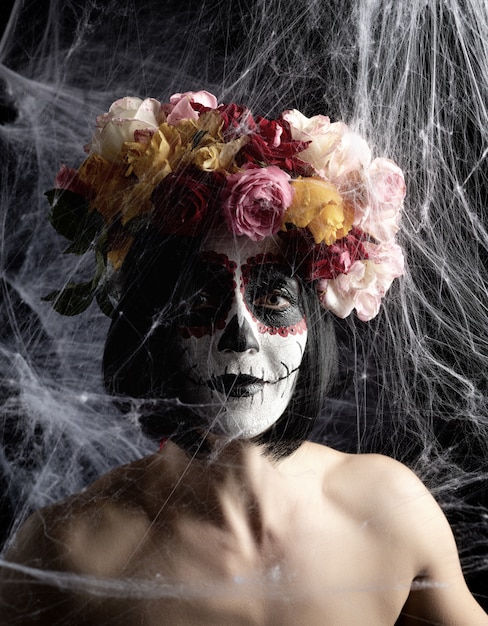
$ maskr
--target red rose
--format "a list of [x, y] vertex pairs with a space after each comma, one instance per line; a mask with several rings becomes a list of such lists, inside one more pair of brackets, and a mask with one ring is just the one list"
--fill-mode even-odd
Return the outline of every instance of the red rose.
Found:
[[87, 199], [89, 199], [93, 196], [93, 192], [87, 184], [80, 180], [77, 170], [66, 166], [67, 165], [62, 165], [55, 179], [55, 186], [56, 188], [70, 191]]
[[288, 253], [294, 260], [300, 274], [307, 281], [336, 278], [340, 274], [347, 274], [354, 263], [359, 260], [367, 260], [369, 256], [363, 243], [370, 238], [359, 229], [354, 228], [343, 238], [330, 245], [324, 243], [315, 244], [313, 237], [307, 229], [293, 228], [280, 234], [286, 243]]
[[212, 216], [212, 208], [213, 200], [219, 193], [225, 179], [222, 175], [190, 169], [180, 172], [174, 172], [165, 177], [161, 183], [155, 188], [151, 196], [151, 200], [154, 206], [153, 221], [163, 234], [176, 234], [186, 236], [195, 236], [200, 234], [204, 231], [208, 217]]
[[234, 103], [226, 104], [218, 106], [218, 110], [224, 122], [223, 129], [224, 134], [227, 130], [231, 131], [239, 128], [244, 131], [237, 134], [241, 135], [246, 134], [244, 129], [254, 130], [256, 126], [255, 122], [248, 108]]
[[314, 249], [311, 261], [308, 265], [308, 280], [331, 279], [336, 277], [340, 274], [347, 274], [356, 261], [368, 259], [368, 254], [363, 244], [365, 236], [360, 230], [354, 229], [345, 237], [328, 246], [325, 244], [320, 244]]
[[311, 176], [310, 166], [299, 159], [296, 155], [307, 147], [307, 142], [292, 140], [288, 123], [278, 120], [269, 120], [265, 118], [258, 118], [256, 132], [250, 134], [246, 144], [239, 153], [242, 163], [246, 162], [270, 165], [275, 165], [296, 175]]

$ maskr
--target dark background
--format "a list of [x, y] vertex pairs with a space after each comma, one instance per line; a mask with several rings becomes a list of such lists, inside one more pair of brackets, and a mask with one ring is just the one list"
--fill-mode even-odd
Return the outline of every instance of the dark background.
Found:
[[[224, 9], [222, 3], [207, 3], [207, 20], [210, 15], [215, 28], [207, 39], [202, 35], [201, 41], [207, 41], [211, 52], [206, 59], [208, 74], [219, 77], [223, 74], [222, 58], [232, 59], [248, 35], [245, 20], [231, 20], [232, 11], [238, 11], [240, 16], [253, 12], [253, 2], [249, 0]], [[486, 559], [488, 538], [477, 535], [466, 536], [465, 531], [472, 523], [473, 529], [479, 525], [479, 506], [488, 507], [488, 494], [486, 484], [469, 482], [458, 490], [457, 496], [462, 498], [467, 506], [461, 510], [445, 508], [454, 529], [463, 528], [465, 534], [457, 536], [462, 559]], [[340, 403], [332, 406], [330, 418], [316, 436], [331, 442], [340, 449], [354, 452], [356, 437], [354, 426], [355, 404], [359, 397], [353, 391], [353, 367], [344, 357], [340, 384], [337, 393]], [[41, 466], [48, 451], [44, 448], [42, 433], [23, 428], [22, 416], [9, 416], [4, 419], [0, 429], [0, 435], [6, 457], [14, 459], [20, 473], [26, 472], [26, 476], [37, 467]], [[9, 301], [9, 314], [3, 307], [0, 311], [0, 341], [5, 345], [14, 345], [20, 329], [29, 328], [30, 337], [35, 333], [37, 342], [48, 344], [50, 339], [43, 334], [35, 312], [25, 303], [11, 287], [8, 278], [3, 278], [1, 285], [4, 302]], [[458, 465], [474, 473], [486, 459], [485, 442], [477, 442], [464, 436], [464, 425], [459, 419], [441, 420], [434, 424], [433, 434], [443, 448], [452, 452]], [[43, 31], [43, 14], [47, 14], [51, 4], [45, 0], [25, 3], [22, 28], [16, 30], [14, 42], [8, 60], [12, 68], [23, 67], [28, 63], [29, 55], [36, 54]], [[301, 110], [309, 114], [318, 112], [323, 104], [323, 83], [333, 79], [331, 68], [317, 68], [312, 65], [304, 69], [302, 77], [296, 81], [296, 89], [304, 94]], [[7, 537], [25, 494], [17, 487], [13, 488], [9, 476], [0, 476], [0, 537]], [[394, 427], [386, 406], [383, 434], [368, 444], [367, 448], [398, 456], [398, 441], [393, 440]], [[481, 604], [488, 610], [488, 576], [485, 563], [480, 571], [467, 577], [470, 588], [476, 593]], [[368, 398], [360, 397], [359, 401], [374, 407], [380, 394], [381, 378], [373, 358], [370, 366], [371, 380], [367, 393]], [[10, 124], [17, 116], [15, 106], [0, 81], [0, 125]], [[404, 433], [406, 445], [403, 461], [413, 464], [422, 451], [417, 441], [409, 441], [408, 433]], [[467, 137], [475, 145], [482, 141], [474, 125], [467, 120], [464, 132], [460, 137], [460, 147]], [[16, 268], [22, 265], [22, 247], [13, 255], [8, 256], [6, 276], [14, 275]], [[0, 5], [0, 27], [4, 30], [14, 3], [4, 0]], [[184, 2], [185, 15], [188, 22], [198, 17], [201, 2]], [[182, 2], [164, 2], [164, 9], [169, 17], [182, 14]], [[66, 18], [59, 35], [69, 41], [77, 26]], [[321, 38], [312, 32], [309, 39], [296, 44], [312, 49], [321, 44]], [[0, 386], [0, 400], [6, 401], [13, 392], [7, 381], [1, 381]], [[338, 323], [338, 332], [347, 355], [353, 353], [347, 346], [347, 330]], [[141, 13], [157, 11], [160, 3], [141, 3]], [[472, 180], [473, 196], [483, 187], [483, 181]], [[447, 397], [444, 406], [437, 406], [439, 412], [448, 413], [451, 408]], [[331, 98], [331, 115], [338, 117], [341, 113]], [[479, 262], [486, 263], [485, 251], [480, 249]], [[374, 423], [375, 410], [365, 416]], [[289, 103], [279, 103], [280, 110], [287, 108]], [[187, 69], [198, 75], [190, 62]], [[347, 80], [345, 72], [341, 80], [344, 85]], [[287, 52], [278, 48], [277, 55]], [[260, 78], [258, 74], [254, 79], [259, 85]], [[24, 451], [19, 459], [18, 452], [20, 448]], [[448, 354], [451, 345], [443, 348]], [[464, 370], [469, 370], [470, 366], [467, 362]], [[446, 307], [450, 303], [446, 295]], [[276, 76], [275, 81], [284, 79]], [[38, 333], [31, 332], [37, 327]]]

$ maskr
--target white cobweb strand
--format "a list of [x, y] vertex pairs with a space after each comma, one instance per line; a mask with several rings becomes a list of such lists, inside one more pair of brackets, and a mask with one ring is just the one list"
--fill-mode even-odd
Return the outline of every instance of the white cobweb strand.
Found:
[[94, 307], [78, 318], [61, 318], [40, 298], [90, 267], [91, 259], [60, 257], [64, 244], [49, 226], [44, 191], [51, 188], [59, 164], [78, 165], [95, 119], [117, 96], [134, 95], [167, 98], [172, 92], [208, 88], [222, 100], [242, 102], [262, 114], [274, 115], [294, 106], [308, 115], [322, 113], [341, 118], [366, 137], [376, 154], [394, 158], [404, 169], [409, 189], [401, 236], [408, 264], [408, 274], [391, 289], [379, 318], [366, 325], [351, 319], [344, 324], [349, 350], [344, 347], [342, 368], [352, 374], [342, 396], [330, 398], [328, 413], [317, 427], [316, 437], [347, 449], [384, 451], [410, 463], [426, 481], [451, 517], [466, 572], [488, 571], [488, 517], [481, 498], [471, 497], [486, 485], [488, 422], [486, 373], [488, 369], [487, 283], [488, 241], [485, 220], [488, 113], [488, 19], [486, 3], [472, 0], [394, 2], [367, 0], [352, 3], [303, 0], [294, 3], [256, 0], [249, 11], [223, 2], [201, 3], [185, 12], [166, 2], [164, 15], [156, 2], [135, 10], [132, 3], [88, 3], [82, 8], [51, 1], [47, 11], [14, 5], [12, 19], [0, 46], [0, 84], [5, 87], [5, 100], [18, 112], [15, 120], [0, 126], [1, 170], [2, 345], [0, 355], [4, 451], [0, 457], [15, 530], [29, 511], [75, 492], [97, 476], [154, 449], [136, 427], [136, 414], [121, 417], [104, 392], [101, 379], [101, 359], [108, 322]]

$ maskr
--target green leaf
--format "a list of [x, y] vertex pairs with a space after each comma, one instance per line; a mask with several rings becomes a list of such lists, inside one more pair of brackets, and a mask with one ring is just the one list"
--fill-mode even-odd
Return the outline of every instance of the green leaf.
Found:
[[42, 298], [42, 300], [51, 302], [54, 309], [62, 315], [71, 316], [77, 315], [86, 310], [93, 300], [95, 293], [95, 288], [94, 281], [80, 283], [68, 283], [62, 290], [54, 291]]
[[51, 206], [49, 218], [56, 231], [73, 243], [64, 252], [81, 255], [90, 249], [103, 230], [104, 224], [103, 218], [97, 211], [89, 210], [89, 205], [85, 198], [68, 190], [55, 189], [45, 192]]
[[95, 297], [99, 307], [102, 312], [108, 317], [112, 317], [115, 309], [110, 300], [109, 295], [109, 291], [108, 286], [104, 285], [96, 291]]
[[103, 253], [98, 247], [96, 250], [96, 272], [93, 281], [94, 286], [98, 285], [99, 282], [106, 270], [106, 256], [104, 252]]
[[207, 134], [207, 130], [198, 130], [193, 137], [192, 142], [192, 148], [193, 150], [197, 148], [202, 138]]

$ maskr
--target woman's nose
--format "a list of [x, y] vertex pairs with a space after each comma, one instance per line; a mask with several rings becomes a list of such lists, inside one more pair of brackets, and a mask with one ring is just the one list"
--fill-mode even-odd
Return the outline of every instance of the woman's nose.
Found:
[[251, 350], [259, 352], [259, 344], [251, 326], [244, 316], [239, 323], [238, 315], [236, 313], [226, 326], [217, 346], [219, 351], [231, 351], [239, 353]]

